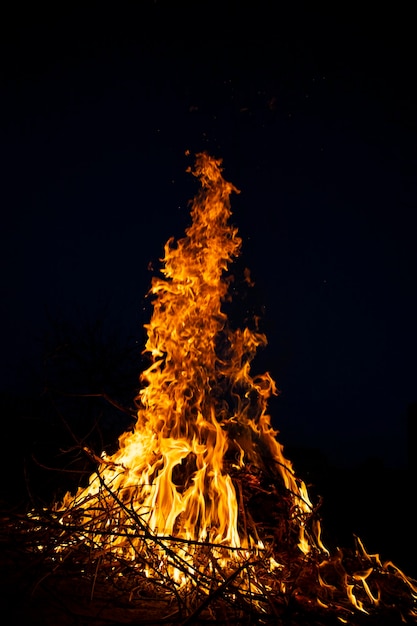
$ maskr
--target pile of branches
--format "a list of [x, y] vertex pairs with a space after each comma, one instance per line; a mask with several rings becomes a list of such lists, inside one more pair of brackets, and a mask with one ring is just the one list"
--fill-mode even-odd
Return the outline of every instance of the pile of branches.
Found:
[[[352, 549], [338, 550], [332, 555], [313, 548], [307, 556], [300, 551], [292, 529], [299, 523], [308, 525], [317, 513], [312, 511], [310, 520], [296, 520], [293, 494], [287, 493], [281, 484], [266, 486], [256, 471], [245, 469], [235, 481], [241, 491], [246, 523], [254, 526], [264, 545], [263, 549], [242, 549], [155, 535], [136, 512], [132, 504], [125, 504], [110, 486], [102, 483], [100, 506], [91, 515], [95, 528], [90, 524], [85, 502], [76, 503], [64, 514], [50, 507], [23, 514], [10, 512], [2, 514], [3, 579], [1, 585], [9, 601], [25, 613], [20, 615], [29, 626], [31, 622], [52, 625], [88, 624], [99, 626], [123, 624], [174, 625], [209, 624], [252, 625], [256, 624], [329, 626], [336, 625], [417, 624], [417, 585], [391, 563], [381, 563], [377, 555], [368, 555], [358, 538]], [[111, 548], [116, 535], [134, 547], [134, 556]], [[115, 506], [123, 510], [123, 524], [116, 526], [108, 514]]]

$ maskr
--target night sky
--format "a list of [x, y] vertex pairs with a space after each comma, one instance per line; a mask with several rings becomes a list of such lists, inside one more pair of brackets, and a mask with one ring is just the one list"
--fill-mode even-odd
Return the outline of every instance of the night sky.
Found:
[[292, 8], [273, 10], [275, 3], [184, 2], [86, 3], [79, 11], [71, 7], [45, 10], [37, 3], [3, 17], [1, 101], [2, 205], [1, 251], [2, 255], [0, 344], [2, 353], [1, 391], [34, 391], [44, 335], [52, 319], [81, 321], [106, 316], [119, 332], [142, 342], [149, 309], [144, 300], [151, 281], [150, 263], [157, 269], [168, 237], [181, 237], [189, 221], [189, 201], [198, 189], [195, 179], [185, 172], [195, 153], [203, 150], [223, 159], [224, 175], [242, 191], [232, 198], [233, 219], [243, 239], [242, 262], [250, 268], [255, 284], [251, 305], [261, 311], [269, 345], [259, 357], [259, 367], [270, 371], [282, 393], [270, 406], [283, 445], [317, 447], [335, 463], [354, 464], [375, 456], [388, 465], [405, 466], [407, 406], [417, 401], [416, 256], [417, 146], [415, 43], [411, 14], [397, 8], [358, 11], [352, 3], [333, 3], [333, 9], [317, 3], [292, 3]]

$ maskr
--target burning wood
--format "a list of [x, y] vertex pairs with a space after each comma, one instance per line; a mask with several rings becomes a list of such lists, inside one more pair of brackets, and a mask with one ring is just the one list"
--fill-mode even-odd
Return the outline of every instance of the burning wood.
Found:
[[161, 277], [153, 279], [150, 294], [153, 298], [153, 314], [147, 327], [146, 349], [152, 364], [141, 376], [142, 387], [137, 398], [138, 412], [134, 428], [120, 437], [118, 450], [110, 457], [103, 453], [88, 483], [44, 512], [34, 511], [20, 521], [23, 533], [31, 541], [29, 553], [40, 553], [53, 569], [86, 581], [93, 599], [109, 588], [115, 599], [124, 599], [126, 612], [137, 622], [145, 617], [140, 612], [146, 599], [148, 621], [189, 624], [215, 620], [225, 623], [350, 623], [380, 623], [380, 616], [410, 623], [417, 619], [417, 584], [391, 563], [382, 563], [377, 555], [369, 555], [358, 538], [355, 549], [330, 553], [321, 541], [320, 520], [303, 481], [296, 476], [290, 461], [285, 457], [268, 415], [268, 400], [277, 389], [269, 373], [253, 376], [250, 367], [258, 347], [266, 344], [266, 337], [255, 328], [233, 329], [222, 307], [229, 297], [229, 264], [240, 254], [241, 240], [230, 222], [230, 194], [238, 191], [222, 177], [221, 161], [199, 153], [193, 173], [200, 180], [201, 190], [192, 204], [192, 222], [183, 239], [166, 242]]

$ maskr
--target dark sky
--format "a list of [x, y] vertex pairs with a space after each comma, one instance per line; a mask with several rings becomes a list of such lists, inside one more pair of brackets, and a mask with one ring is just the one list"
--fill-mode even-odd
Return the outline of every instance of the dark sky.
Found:
[[243, 238], [243, 257], [255, 280], [256, 301], [264, 307], [264, 328], [270, 341], [259, 362], [270, 370], [283, 394], [272, 404], [273, 418], [283, 444], [318, 447], [339, 463], [355, 463], [372, 456], [394, 465], [406, 464], [406, 407], [417, 400], [416, 256], [417, 148], [415, 45], [411, 15], [398, 4], [366, 13], [351, 3], [334, 3], [330, 8], [318, 3], [291, 3], [291, 8], [274, 10], [275, 3], [183, 2], [86, 3], [82, 9], [19, 6], [2, 20], [1, 142], [2, 164], [1, 294], [2, 389], [29, 389], [50, 317], [63, 320], [108, 315], [121, 332], [143, 339], [143, 301], [150, 284], [149, 261], [156, 266], [169, 236], [181, 237], [189, 221], [188, 202], [198, 187], [186, 170], [193, 160], [184, 153], [204, 150], [223, 159], [225, 174], [242, 192], [233, 198], [233, 218]]

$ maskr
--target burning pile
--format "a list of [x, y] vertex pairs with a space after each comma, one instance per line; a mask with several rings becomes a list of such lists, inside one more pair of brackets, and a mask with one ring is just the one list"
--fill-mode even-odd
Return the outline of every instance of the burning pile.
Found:
[[58, 568], [71, 561], [93, 588], [113, 584], [113, 594], [127, 594], [130, 607], [139, 607], [147, 597], [147, 615], [171, 623], [198, 623], [212, 619], [226, 623], [284, 623], [313, 623], [357, 623], [392, 614], [405, 622], [417, 619], [417, 585], [391, 563], [381, 564], [378, 555], [369, 555], [358, 539], [355, 551], [329, 553], [320, 539], [320, 522], [303, 481], [298, 479], [271, 426], [267, 401], [277, 390], [269, 373], [252, 377], [251, 363], [259, 346], [266, 344], [266, 337], [255, 328], [233, 329], [223, 309], [230, 290], [229, 264], [240, 254], [241, 240], [230, 222], [230, 195], [237, 190], [222, 177], [221, 161], [199, 153], [193, 173], [201, 181], [201, 190], [192, 204], [192, 222], [183, 239], [167, 241], [161, 276], [152, 281], [153, 315], [147, 327], [146, 349], [152, 365], [142, 374], [135, 427], [120, 437], [118, 450], [110, 457], [103, 453], [88, 485], [65, 497], [49, 511], [31, 513], [30, 520], [36, 527], [36, 548]]

